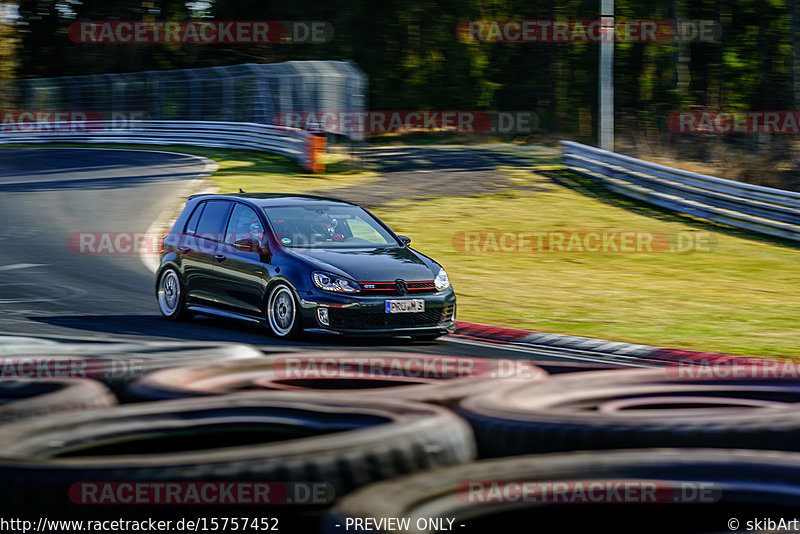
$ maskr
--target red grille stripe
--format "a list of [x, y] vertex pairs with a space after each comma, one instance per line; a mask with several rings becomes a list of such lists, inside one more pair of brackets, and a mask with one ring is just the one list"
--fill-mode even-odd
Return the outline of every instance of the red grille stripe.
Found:
[[[360, 284], [386, 285], [393, 285], [396, 283], [393, 281], [389, 282], [357, 282]], [[422, 281], [406, 281], [409, 285], [414, 284], [433, 284], [435, 280], [426, 280]]]

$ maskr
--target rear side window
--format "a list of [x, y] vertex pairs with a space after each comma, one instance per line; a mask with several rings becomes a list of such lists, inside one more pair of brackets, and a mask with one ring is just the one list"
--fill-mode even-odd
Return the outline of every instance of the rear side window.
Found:
[[185, 227], [185, 233], [191, 235], [196, 233], [197, 226], [204, 207], [206, 203], [200, 203], [194, 210], [192, 214]]
[[220, 236], [227, 221], [227, 217], [230, 205], [229, 201], [208, 201], [205, 206], [197, 224], [196, 233], [204, 237], [217, 241], [221, 241]]

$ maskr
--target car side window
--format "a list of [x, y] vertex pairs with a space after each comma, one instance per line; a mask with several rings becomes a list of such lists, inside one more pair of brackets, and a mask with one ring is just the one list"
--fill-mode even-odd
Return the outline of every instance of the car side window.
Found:
[[206, 202], [204, 202], [197, 205], [194, 210], [185, 227], [185, 233], [188, 235], [194, 235], [196, 232], [197, 226], [204, 207]]
[[258, 242], [262, 242], [264, 232], [261, 221], [254, 210], [248, 206], [240, 203], [236, 203], [232, 211], [227, 228], [225, 239], [225, 244], [233, 244], [237, 241], [250, 237], [254, 239]]
[[196, 228], [196, 233], [202, 237], [216, 241], [221, 241], [220, 237], [226, 221], [230, 206], [230, 202], [226, 201], [207, 201]]

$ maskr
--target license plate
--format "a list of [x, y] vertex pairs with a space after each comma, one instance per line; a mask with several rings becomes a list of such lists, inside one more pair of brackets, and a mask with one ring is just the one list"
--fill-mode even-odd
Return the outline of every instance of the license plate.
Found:
[[408, 300], [385, 300], [385, 309], [386, 313], [410, 313], [425, 312], [425, 301], [421, 299], [412, 299]]

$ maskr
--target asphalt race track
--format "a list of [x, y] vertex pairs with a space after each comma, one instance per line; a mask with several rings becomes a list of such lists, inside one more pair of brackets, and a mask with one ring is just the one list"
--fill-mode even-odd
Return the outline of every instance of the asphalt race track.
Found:
[[99, 340], [184, 340], [246, 342], [269, 352], [328, 347], [412, 351], [467, 356], [542, 359], [599, 359], [601, 355], [549, 348], [535, 349], [503, 346], [447, 337], [432, 343], [414, 343], [405, 339], [373, 340], [347, 340], [320, 338], [294, 343], [275, 340], [258, 327], [202, 317], [186, 323], [174, 323], [161, 319], [153, 293], [154, 277], [137, 254], [79, 254], [67, 247], [70, 236], [82, 232], [112, 232], [145, 233], [158, 215], [172, 206], [194, 179], [203, 174], [204, 162], [197, 158], [173, 153], [96, 149], [44, 148], [0, 148], [0, 262], [0, 333], [51, 336], [59, 338], [81, 337]]

